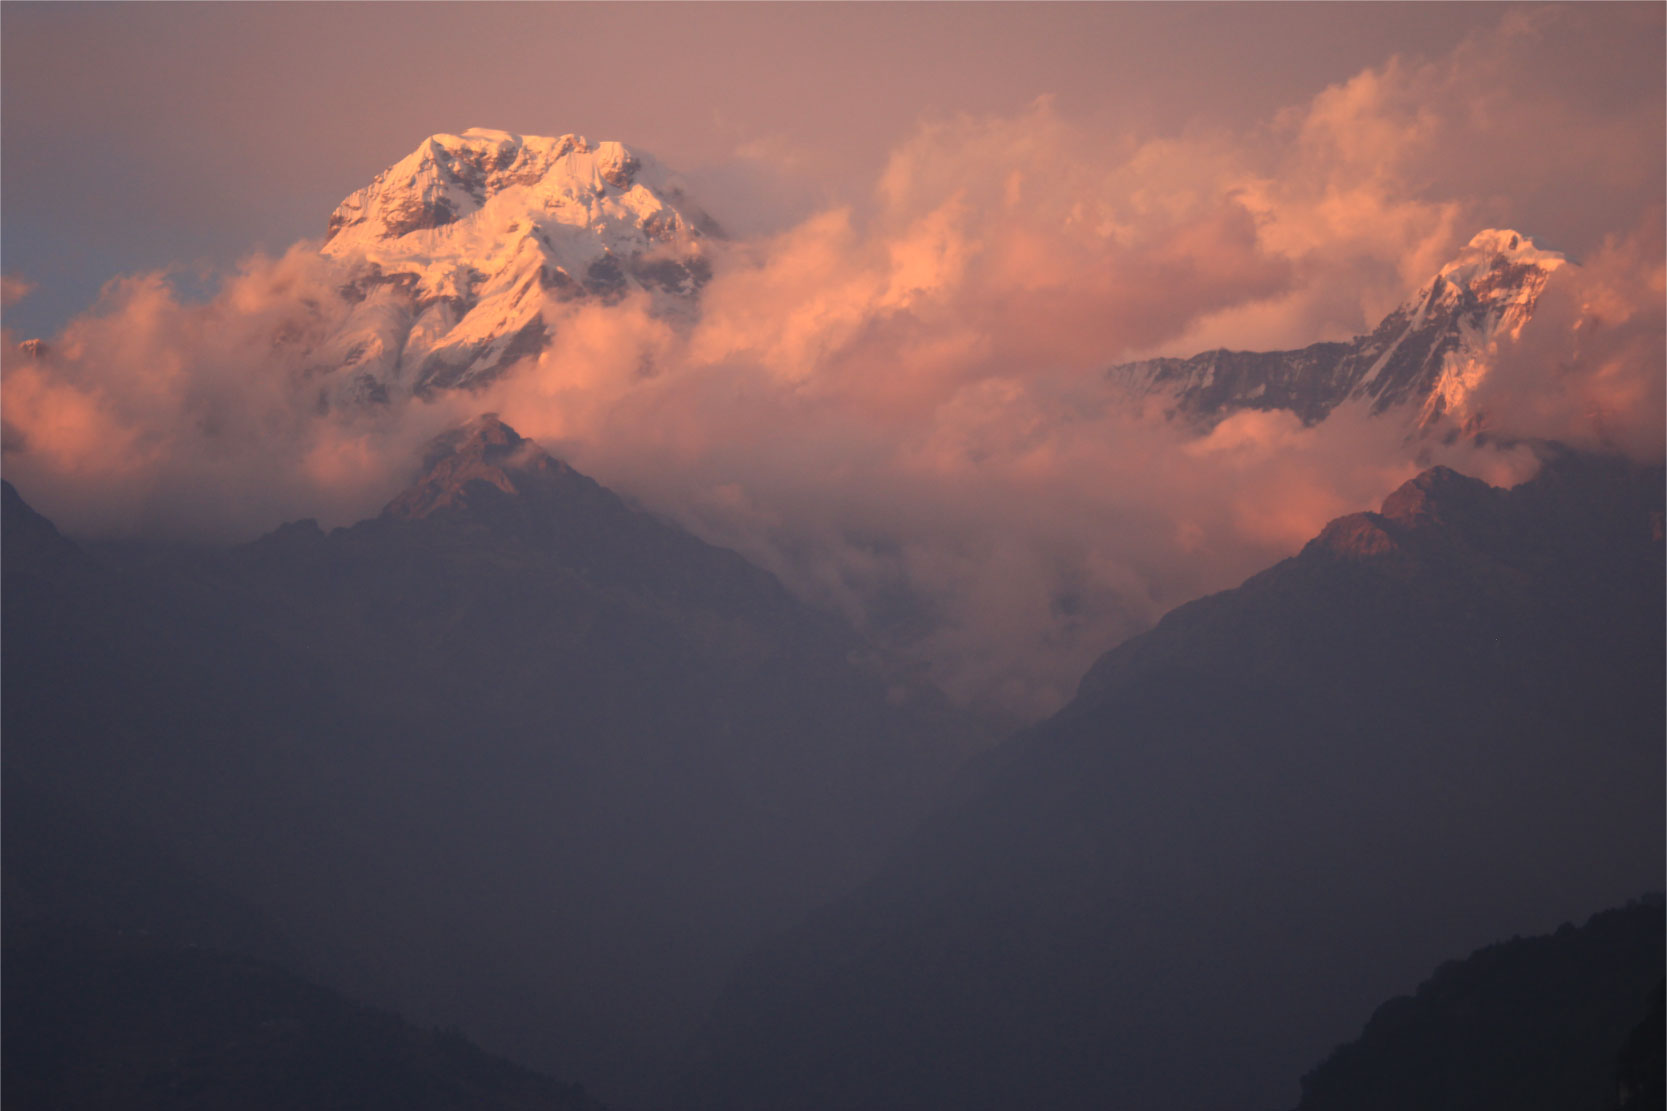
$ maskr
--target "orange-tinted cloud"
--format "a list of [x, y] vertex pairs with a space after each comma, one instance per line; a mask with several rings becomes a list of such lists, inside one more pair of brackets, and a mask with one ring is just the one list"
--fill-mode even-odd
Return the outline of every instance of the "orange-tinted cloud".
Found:
[[0, 306], [8, 307], [20, 301], [30, 293], [35, 287], [33, 283], [19, 276], [8, 274], [0, 275]]
[[1556, 439], [1589, 449], [1617, 451], [1643, 459], [1660, 459], [1667, 450], [1663, 416], [1667, 409], [1667, 262], [1664, 258], [1663, 229], [1659, 214], [1631, 235], [1610, 241], [1578, 267], [1563, 267], [1555, 273], [1541, 297], [1534, 323], [1516, 342], [1504, 345], [1496, 369], [1484, 380], [1472, 402], [1485, 427], [1502, 435]]
[[[38, 353], [8, 348], [3, 370], [8, 475], [66, 528], [80, 533], [145, 532], [245, 538], [284, 519], [313, 515], [340, 523], [374, 507], [389, 487], [409, 473], [409, 460], [398, 459], [451, 419], [419, 404], [394, 413], [324, 411], [306, 357], [306, 338], [327, 334], [347, 313], [332, 266], [305, 243], [276, 259], [254, 255], [225, 280], [219, 295], [205, 304], [182, 301], [164, 274], [143, 275], [111, 282], [94, 310], [76, 319]], [[358, 468], [325, 465], [337, 445], [371, 436], [382, 446]]]

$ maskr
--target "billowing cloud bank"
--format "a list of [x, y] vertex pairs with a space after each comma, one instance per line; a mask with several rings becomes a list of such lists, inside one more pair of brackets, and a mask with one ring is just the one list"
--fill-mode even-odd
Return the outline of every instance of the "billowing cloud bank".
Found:
[[340, 274], [306, 242], [278, 258], [250, 257], [208, 303], [182, 303], [163, 274], [121, 279], [39, 353], [5, 347], [5, 473], [69, 531], [248, 536], [300, 515], [339, 525], [375, 511], [408, 477], [423, 440], [486, 409], [619, 490], [770, 567], [805, 596], [842, 610], [961, 695], [1027, 715], [1058, 704], [1090, 658], [1179, 602], [1232, 583], [1294, 549], [1333, 516], [1370, 505], [1421, 466], [1439, 460], [1499, 482], [1527, 476], [1528, 452], [1406, 441], [1406, 426], [1346, 407], [1312, 428], [1284, 414], [1241, 413], [1202, 436], [1112, 401], [1100, 373], [1113, 362], [1147, 353], [1295, 346], [1363, 331], [1426, 279], [1480, 226], [1521, 224], [1517, 198], [1606, 196], [1592, 251], [1553, 277], [1536, 320], [1477, 396], [1490, 431], [1661, 455], [1663, 338], [1661, 105], [1590, 103], [1558, 95], [1541, 68], [1571, 12], [1519, 13], [1435, 63], [1385, 62], [1242, 135], [1205, 130], [1156, 138], [1086, 134], [1044, 100], [1011, 118], [927, 122], [895, 153], [870, 199], [723, 249], [696, 323], [657, 320], [643, 303], [551, 305], [552, 347], [484, 392], [349, 411], [322, 405], [306, 342], [341, 321]]

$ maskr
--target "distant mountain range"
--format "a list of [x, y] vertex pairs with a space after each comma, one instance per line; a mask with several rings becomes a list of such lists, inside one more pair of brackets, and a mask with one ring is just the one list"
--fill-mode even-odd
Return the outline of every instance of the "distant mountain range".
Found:
[[[613, 302], [630, 292], [644, 293], [660, 316], [691, 320], [699, 314], [699, 291], [712, 275], [712, 244], [722, 233], [670, 171], [639, 150], [568, 134], [555, 139], [472, 128], [461, 135], [437, 134], [343, 201], [330, 217], [323, 252], [342, 266], [342, 292], [354, 304], [343, 320], [291, 331], [277, 342], [304, 345], [326, 402], [352, 405], [485, 385], [550, 343], [566, 305]], [[1287, 409], [1311, 424], [1350, 398], [1366, 401], [1376, 413], [1404, 409], [1418, 426], [1446, 418], [1460, 428], [1475, 418], [1468, 401], [1490, 369], [1500, 341], [1521, 335], [1549, 278], [1569, 261], [1510, 228], [1482, 230], [1444, 267], [1367, 335], [1283, 352], [1210, 351], [1187, 358], [1159, 358], [1116, 366], [1107, 373], [1111, 404], [1157, 397], [1173, 415], [1207, 426], [1240, 409]]]
[[1346, 342], [1317, 343], [1295, 351], [1263, 352], [1210, 351], [1187, 358], [1161, 358], [1120, 365], [1107, 372], [1111, 383], [1128, 398], [1159, 397], [1173, 414], [1207, 427], [1243, 409], [1292, 411], [1308, 424], [1323, 419], [1340, 404], [1353, 398], [1368, 403], [1375, 414], [1404, 408], [1420, 426], [1447, 417], [1461, 427], [1474, 417], [1469, 399], [1493, 365], [1501, 340], [1517, 338], [1533, 318], [1534, 308], [1550, 276], [1569, 262], [1559, 253], [1540, 249], [1525, 235], [1506, 229], [1489, 229], [1478, 233], [1458, 255], [1368, 334]]

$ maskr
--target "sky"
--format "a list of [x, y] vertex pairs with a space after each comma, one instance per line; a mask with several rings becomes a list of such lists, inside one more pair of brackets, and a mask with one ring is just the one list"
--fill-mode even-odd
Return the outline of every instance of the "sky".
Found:
[[[539, 135], [572, 132], [630, 142], [687, 174], [739, 177], [761, 159], [796, 180], [793, 199], [748, 197], [773, 210], [862, 195], [890, 154], [921, 122], [969, 114], [1020, 115], [1038, 96], [1052, 96], [1060, 114], [1099, 136], [1156, 138], [1204, 128], [1244, 131], [1394, 55], [1411, 64], [1446, 57], [1466, 35], [1498, 26], [1509, 9], [1495, 4], [1200, 5], [1028, 4], [39, 4], [8, 1], [2, 14], [4, 271], [36, 284], [34, 293], [7, 313], [20, 334], [48, 334], [91, 301], [113, 275], [171, 265], [226, 265], [257, 245], [277, 251], [320, 230], [334, 204], [434, 132], [486, 127]], [[1659, 9], [1646, 4], [1577, 19], [1602, 30], [1558, 45], [1541, 76], [1557, 98], [1626, 111], [1660, 93]], [[1553, 202], [1535, 219], [1563, 250], [1587, 247], [1592, 228], [1558, 218]]]
[[[1023, 718], [1059, 704], [1091, 658], [1185, 599], [1230, 586], [1436, 460], [1502, 482], [1532, 470], [1522, 451], [1421, 443], [1349, 409], [1312, 428], [1278, 414], [1242, 414], [1203, 437], [1104, 404], [1099, 374], [1118, 360], [1223, 347], [1273, 350], [1366, 332], [1484, 227], [1513, 227], [1576, 262], [1546, 295], [1547, 326], [1507, 352], [1489, 404], [1520, 432], [1660, 457], [1665, 15], [1661, 5], [560, 4], [29, 4], [0, 5], [0, 268], [4, 273], [6, 474], [71, 533], [250, 537], [296, 516], [349, 524], [397, 492], [423, 439], [487, 406], [591, 475], [755, 560], [912, 658], [960, 698], [991, 697]], [[476, 128], [621, 140], [676, 170], [731, 234], [692, 334], [673, 334], [635, 305], [572, 310], [551, 348], [486, 396], [398, 406], [375, 421], [316, 413], [292, 385], [299, 369], [258, 353], [289, 306], [333, 296], [316, 248], [333, 207], [434, 133]], [[32, 335], [51, 340], [55, 362], [19, 362], [12, 345]]]

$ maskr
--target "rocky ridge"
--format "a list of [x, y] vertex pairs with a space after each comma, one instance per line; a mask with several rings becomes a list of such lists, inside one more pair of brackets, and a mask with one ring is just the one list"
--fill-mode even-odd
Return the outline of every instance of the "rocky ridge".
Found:
[[1562, 254], [1537, 247], [1529, 237], [1511, 230], [1489, 229], [1479, 232], [1459, 254], [1369, 333], [1346, 342], [1321, 342], [1294, 351], [1242, 352], [1219, 349], [1184, 358], [1159, 358], [1118, 365], [1107, 372], [1109, 381], [1129, 398], [1162, 398], [1173, 416], [1208, 427], [1240, 410], [1289, 410], [1311, 425], [1348, 400], [1364, 401], [1376, 415], [1404, 407], [1416, 427], [1427, 427], [1448, 417], [1462, 426], [1476, 418], [1469, 400], [1495, 361], [1501, 343], [1521, 336], [1551, 275], [1568, 263]]

